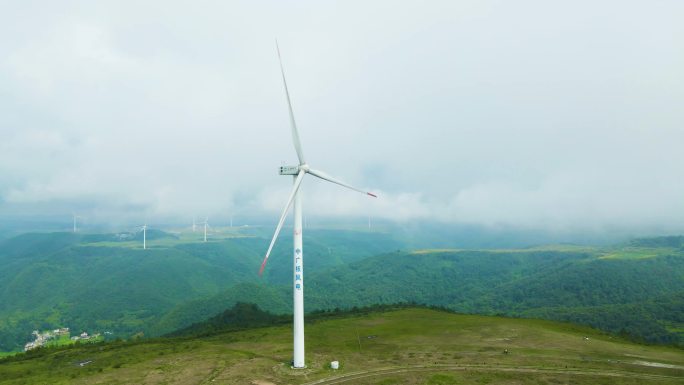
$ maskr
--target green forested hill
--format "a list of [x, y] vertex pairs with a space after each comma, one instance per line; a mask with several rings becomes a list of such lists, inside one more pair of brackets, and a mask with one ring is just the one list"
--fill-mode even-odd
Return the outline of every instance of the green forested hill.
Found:
[[[310, 231], [306, 239], [306, 311], [388, 303], [411, 302], [442, 306], [462, 312], [546, 318], [578, 322], [653, 342], [684, 343], [684, 252], [669, 242], [657, 247], [645, 247], [649, 240], [613, 248], [554, 246], [532, 249], [502, 250], [456, 250], [390, 251], [402, 248], [403, 244], [382, 233], [343, 231]], [[199, 242], [195, 234], [153, 233], [146, 250], [142, 250], [139, 240], [99, 234], [83, 235], [67, 233], [27, 234], [0, 243], [0, 351], [17, 349], [29, 340], [31, 331], [66, 326], [78, 331], [111, 332], [113, 337], [126, 337], [141, 332], [147, 335], [161, 335], [210, 317], [238, 302], [252, 302], [274, 313], [290, 313], [291, 305], [289, 240], [279, 242], [263, 279], [256, 275], [268, 239], [232, 232], [216, 234], [207, 243]]]
[[[376, 256], [310, 274], [306, 279], [306, 310], [359, 307], [373, 304], [411, 302], [442, 306], [460, 312], [517, 316], [573, 321], [652, 342], [684, 344], [684, 256], [673, 254], [668, 250], [638, 250], [643, 255], [652, 255], [648, 258], [634, 258], [636, 251], [631, 249], [629, 258], [618, 258], [614, 251], [574, 251], [545, 249], [541, 250], [491, 251], [444, 251], [398, 252]], [[279, 313], [289, 312], [291, 307], [289, 286], [276, 287], [252, 284], [243, 284], [206, 299], [200, 299], [182, 304], [164, 316], [162, 322], [155, 325], [155, 330], [162, 332], [187, 325], [219, 312], [238, 301], [252, 301], [264, 308]], [[657, 251], [663, 255], [652, 256]]]
[[[259, 278], [257, 274], [267, 240], [230, 232], [213, 235], [205, 244], [197, 234], [174, 235], [151, 229], [148, 233], [148, 249], [143, 251], [141, 234], [94, 234], [48, 233], [25, 234], [0, 242], [0, 351], [17, 349], [29, 340], [32, 331], [64, 326], [77, 330], [113, 332], [113, 336], [125, 337], [140, 332], [147, 334], [176, 329], [186, 317], [193, 321], [211, 314], [190, 308], [191, 315], [174, 313], [175, 307], [229, 291], [232, 302], [257, 295], [252, 289], [240, 290], [247, 285], [264, 285], [287, 282], [289, 263], [287, 256], [289, 248], [286, 241], [280, 242], [264, 278]], [[371, 237], [343, 231], [323, 232], [307, 237], [307, 253], [326, 256], [312, 260], [308, 267], [311, 272], [335, 265], [354, 261], [382, 250], [395, 247], [397, 243], [381, 233]], [[175, 320], [164, 328], [165, 318]]]
[[664, 295], [637, 302], [615, 304], [596, 306], [588, 306], [568, 307], [560, 306], [541, 308], [534, 308], [515, 313], [511, 313], [527, 317], [561, 320], [576, 323], [588, 325], [617, 334], [641, 341], [674, 344], [684, 347], [684, 291], [671, 295]]
[[[472, 251], [410, 253], [396, 253], [372, 257], [353, 264], [337, 267], [309, 278], [307, 292], [309, 305], [330, 308], [372, 303], [417, 302], [443, 306], [454, 310], [471, 313], [496, 314], [564, 320], [582, 323], [649, 341], [684, 344], [684, 255], [660, 250], [664, 254], [642, 258], [615, 258], [610, 253], [588, 252], [569, 252], [545, 250], [500, 252]], [[655, 250], [639, 250], [647, 255]]]
[[644, 259], [603, 259], [592, 253], [544, 250], [546, 251], [471, 251], [395, 253], [372, 257], [356, 263], [337, 267], [311, 277], [307, 288], [316, 293], [326, 292], [318, 301], [329, 307], [341, 306], [354, 298], [352, 305], [380, 302], [421, 301], [457, 308], [462, 311], [479, 312], [506, 309], [513, 311], [532, 308], [554, 306], [572, 307], [635, 302], [684, 291], [684, 255], [669, 255]]

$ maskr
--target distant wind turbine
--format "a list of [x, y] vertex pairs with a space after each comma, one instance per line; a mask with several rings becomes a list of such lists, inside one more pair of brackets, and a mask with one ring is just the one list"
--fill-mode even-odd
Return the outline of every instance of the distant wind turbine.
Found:
[[300, 191], [300, 186], [305, 175], [310, 174], [319, 178], [365, 194], [376, 198], [374, 194], [358, 189], [336, 179], [323, 172], [311, 168], [305, 160], [296, 125], [279, 49], [276, 44], [285, 93], [288, 105], [292, 138], [299, 162], [299, 166], [280, 166], [280, 175], [292, 175], [294, 179], [293, 187], [275, 230], [274, 234], [258, 274], [262, 275], [268, 259], [290, 208], [294, 204], [294, 245], [293, 288], [294, 305], [293, 328], [294, 351], [293, 368], [305, 368], [304, 349], [304, 317], [303, 294], [304, 289], [302, 222], [302, 207]]
[[204, 228], [204, 242], [207, 242], [207, 231], [208, 227], [211, 227], [208, 224], [208, 218], [207, 216], [203, 222], [199, 224], [203, 224]]
[[145, 224], [137, 227], [139, 228], [138, 232], [142, 232], [143, 234], [143, 249], [146, 249], [146, 233], [147, 225]]
[[77, 219], [82, 219], [84, 218], [75, 214], [72, 214], [73, 220], [73, 233], [76, 233], [78, 229], [77, 228]]

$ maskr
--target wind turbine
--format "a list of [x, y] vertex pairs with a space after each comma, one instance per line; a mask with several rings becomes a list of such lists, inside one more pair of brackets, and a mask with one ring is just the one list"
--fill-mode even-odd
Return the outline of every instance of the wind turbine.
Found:
[[207, 228], [209, 227], [208, 222], [208, 218], [207, 216], [203, 222], [199, 224], [203, 224], [204, 228], [204, 242], [207, 242]]
[[76, 233], [77, 231], [77, 219], [83, 219], [83, 217], [77, 215], [72, 213], [73, 221], [73, 233]]
[[368, 195], [372, 197], [377, 197], [373, 194], [356, 188], [334, 178], [323, 172], [311, 168], [305, 160], [296, 125], [279, 49], [276, 41], [277, 50], [283, 83], [289, 111], [289, 116], [293, 142], [299, 162], [299, 166], [280, 166], [280, 175], [292, 175], [294, 180], [293, 187], [281, 216], [270, 244], [260, 268], [259, 275], [262, 275], [266, 264], [290, 208], [294, 203], [293, 269], [293, 298], [294, 302], [293, 317], [293, 341], [294, 349], [293, 368], [305, 368], [304, 349], [304, 317], [303, 294], [304, 287], [302, 223], [302, 206], [300, 190], [300, 186], [305, 175], [310, 174], [319, 178]]
[[196, 230], [196, 219], [197, 218], [193, 217], [192, 227], [192, 231], [195, 232]]
[[147, 225], [146, 224], [137, 227], [141, 230], [138, 230], [138, 232], [142, 231], [143, 235], [143, 249], [146, 249], [146, 233]]

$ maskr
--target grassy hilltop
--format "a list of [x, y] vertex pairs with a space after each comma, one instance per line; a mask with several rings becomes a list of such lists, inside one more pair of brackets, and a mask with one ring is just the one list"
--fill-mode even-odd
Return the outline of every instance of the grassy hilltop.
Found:
[[[638, 345], [585, 327], [545, 321], [453, 314], [420, 307], [333, 317], [322, 317], [306, 324], [307, 369], [293, 370], [289, 368], [292, 344], [291, 327], [287, 324], [259, 328], [230, 332], [218, 332], [199, 337], [164, 338], [127, 343], [120, 342], [43, 351], [0, 361], [0, 384], [47, 384], [215, 384], [351, 384], [359, 385], [384, 384], [640, 384], [684, 384], [684, 351], [670, 347]], [[327, 367], [331, 360], [340, 360], [342, 369], [334, 371]]]

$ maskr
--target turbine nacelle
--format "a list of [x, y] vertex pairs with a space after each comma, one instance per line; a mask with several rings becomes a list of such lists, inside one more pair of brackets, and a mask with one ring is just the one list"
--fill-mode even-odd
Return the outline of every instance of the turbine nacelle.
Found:
[[296, 175], [298, 174], [300, 169], [299, 166], [281, 166], [279, 169], [279, 174], [282, 175]]
[[303, 171], [308, 174], [311, 169], [309, 165], [307, 164], [301, 164], [303, 165], [295, 166], [281, 166], [279, 169], [279, 174], [282, 175], [295, 175], [295, 176], [299, 174], [299, 171]]

